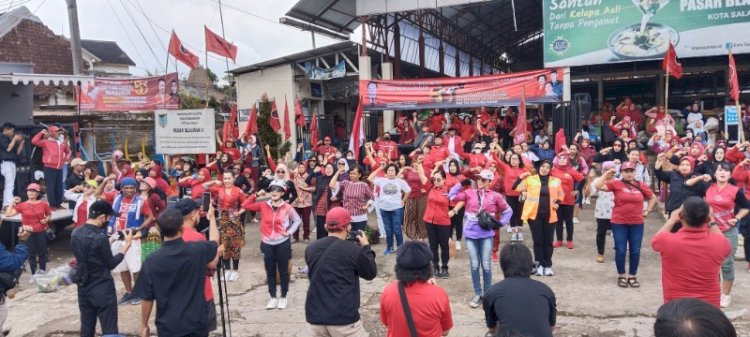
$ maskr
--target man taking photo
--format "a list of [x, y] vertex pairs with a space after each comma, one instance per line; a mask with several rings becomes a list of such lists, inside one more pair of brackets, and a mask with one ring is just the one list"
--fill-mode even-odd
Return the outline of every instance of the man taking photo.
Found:
[[73, 230], [70, 242], [71, 248], [76, 258], [78, 271], [73, 280], [78, 286], [78, 298], [81, 321], [80, 335], [84, 337], [94, 336], [97, 318], [99, 319], [103, 335], [118, 335], [118, 323], [117, 300], [114, 282], [110, 272], [122, 262], [131, 245], [132, 234], [129, 230], [122, 233], [124, 241], [122, 252], [113, 256], [108, 237], [102, 233], [102, 227], [107, 224], [113, 213], [111, 205], [101, 199], [93, 203], [89, 209], [88, 218], [84, 225]]
[[370, 335], [364, 330], [359, 314], [360, 300], [359, 277], [369, 280], [374, 279], [377, 273], [375, 256], [364, 233], [360, 231], [351, 236], [351, 216], [345, 208], [336, 207], [327, 212], [325, 224], [329, 236], [311, 243], [305, 251], [305, 260], [309, 268], [310, 283], [305, 304], [306, 320], [311, 326], [311, 336], [318, 337], [346, 336], [351, 337], [366, 337]]

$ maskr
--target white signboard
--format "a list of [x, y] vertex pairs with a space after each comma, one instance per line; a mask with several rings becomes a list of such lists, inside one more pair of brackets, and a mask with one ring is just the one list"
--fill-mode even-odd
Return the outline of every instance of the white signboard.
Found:
[[213, 153], [216, 151], [215, 118], [215, 112], [211, 109], [197, 109], [193, 110], [157, 110], [154, 117], [155, 125], [155, 133], [156, 153], [172, 155], [175, 154], [202, 154]]

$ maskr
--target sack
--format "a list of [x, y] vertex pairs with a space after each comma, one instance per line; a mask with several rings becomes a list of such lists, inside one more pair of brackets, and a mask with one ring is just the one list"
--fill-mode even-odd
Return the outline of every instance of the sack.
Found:
[[497, 229], [502, 227], [502, 224], [491, 216], [490, 214], [483, 210], [479, 212], [478, 217], [478, 222], [481, 228], [485, 230], [491, 230], [493, 231]]
[[54, 241], [56, 237], [56, 234], [54, 230], [55, 229], [49, 228], [46, 231], [46, 237], [47, 241]]
[[455, 259], [457, 255], [456, 244], [456, 243], [451, 237], [448, 242], [449, 258], [451, 259]]

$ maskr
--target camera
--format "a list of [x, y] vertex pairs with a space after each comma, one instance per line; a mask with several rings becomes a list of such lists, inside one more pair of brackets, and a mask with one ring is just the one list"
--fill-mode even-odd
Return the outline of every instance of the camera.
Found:
[[124, 240], [125, 238], [125, 232], [127, 231], [129, 234], [130, 230], [124, 230], [122, 231], [118, 231], [117, 234], [117, 240]]
[[351, 231], [348, 235], [346, 240], [349, 241], [351, 241], [357, 243], [359, 242], [358, 237], [358, 236], [362, 235], [363, 237], [365, 234], [362, 230], [359, 230], [355, 231]]

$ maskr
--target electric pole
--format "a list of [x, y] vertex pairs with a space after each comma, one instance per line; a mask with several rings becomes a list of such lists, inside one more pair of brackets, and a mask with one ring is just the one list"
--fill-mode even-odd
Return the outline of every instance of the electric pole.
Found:
[[70, 39], [74, 74], [78, 75], [83, 74], [81, 43], [76, 0], [66, 0], [67, 4], [70, 32]]

